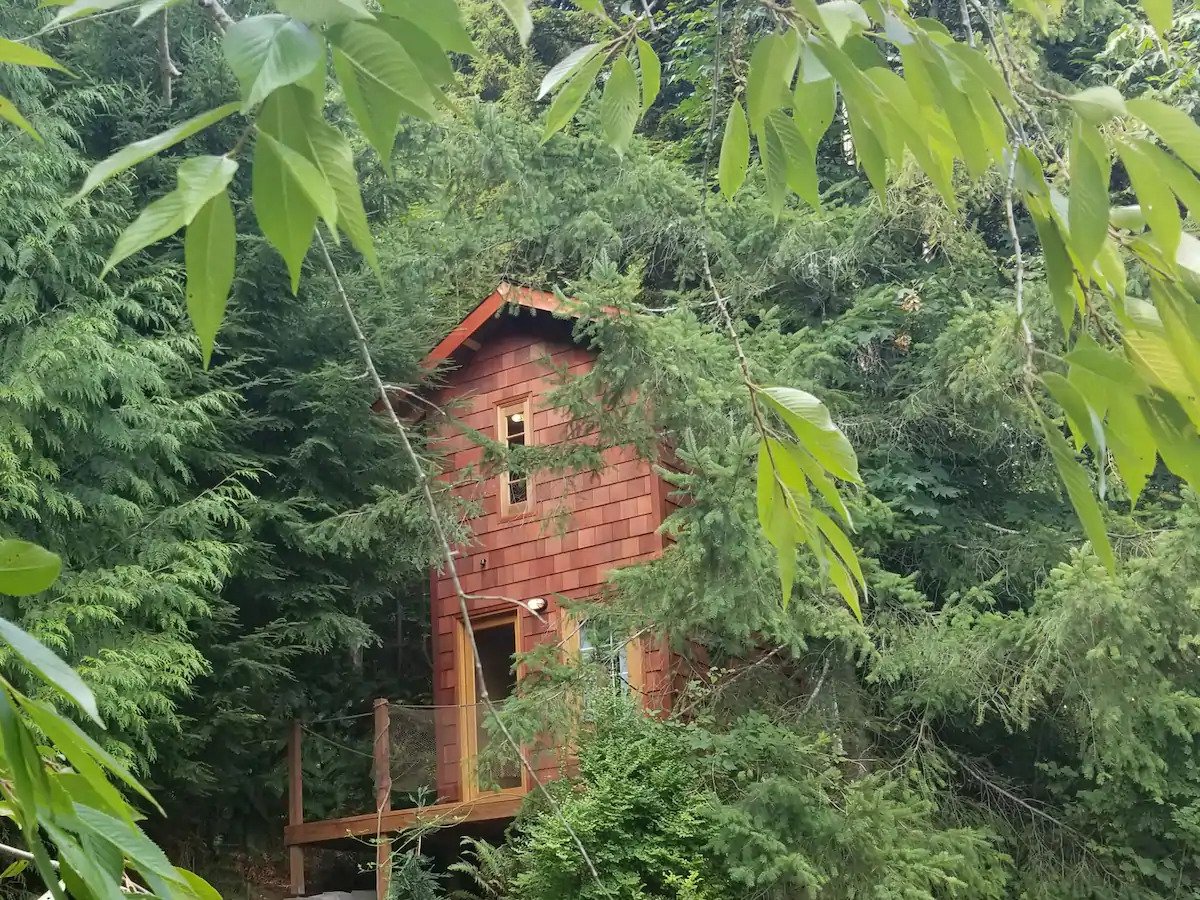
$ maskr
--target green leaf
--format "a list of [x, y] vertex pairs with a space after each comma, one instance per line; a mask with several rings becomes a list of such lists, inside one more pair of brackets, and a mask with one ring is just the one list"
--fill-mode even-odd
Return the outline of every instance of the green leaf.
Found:
[[639, 37], [636, 42], [641, 79], [642, 95], [642, 110], [647, 111], [652, 106], [659, 94], [661, 86], [661, 63], [656, 53], [649, 43]]
[[375, 19], [362, 0], [276, 0], [275, 4], [281, 13], [308, 24], [320, 27], [327, 27], [342, 24], [351, 21], [369, 21]]
[[1165, 37], [1166, 32], [1170, 30], [1173, 20], [1172, 0], [1141, 0], [1143, 9], [1148, 19], [1160, 38]]
[[1043, 35], [1048, 34], [1049, 28], [1049, 21], [1047, 5], [1039, 0], [1014, 0], [1014, 4], [1016, 8], [1025, 12], [1034, 19]]
[[29, 861], [25, 859], [20, 859], [8, 865], [0, 874], [0, 880], [15, 877], [23, 872], [29, 866]]
[[473, 56], [477, 51], [466, 29], [457, 0], [381, 0], [383, 9], [387, 14], [408, 20], [430, 35], [446, 50]]
[[1122, 385], [1113, 389], [1108, 402], [1108, 443], [1118, 471], [1131, 495], [1131, 504], [1135, 505], [1156, 465], [1157, 457], [1154, 438], [1142, 414], [1136, 397], [1122, 390]]
[[726, 122], [721, 146], [718, 170], [718, 180], [722, 192], [727, 199], [732, 199], [745, 181], [749, 160], [749, 133], [746, 118], [740, 102], [735, 100], [730, 107]]
[[846, 437], [833, 422], [826, 407], [815, 396], [799, 389], [784, 387], [759, 388], [758, 394], [776, 411], [795, 434], [804, 448], [828, 471], [836, 477], [856, 483], [861, 483], [854, 451]]
[[1100, 86], [1086, 89], [1069, 97], [1068, 101], [1078, 115], [1092, 125], [1100, 125], [1115, 117], [1124, 116], [1129, 113], [1124, 99], [1118, 90], [1110, 86]]
[[77, 0], [63, 7], [55, 17], [51, 24], [57, 24], [97, 12], [105, 12], [132, 5], [137, 0]]
[[138, 6], [138, 14], [134, 22], [134, 27], [137, 27], [156, 14], [161, 12], [170, 7], [178, 4], [182, 0], [142, 0]]
[[777, 551], [783, 605], [786, 609], [790, 602], [794, 584], [796, 568], [797, 529], [785, 495], [780, 487], [772, 461], [771, 444], [764, 440], [760, 442], [757, 467], [757, 506], [760, 524], [765, 537]]
[[107, 807], [119, 816], [132, 820], [132, 811], [121, 795], [108, 779], [101, 763], [86, 744], [77, 737], [78, 729], [51, 707], [27, 698], [20, 698], [21, 706], [37, 726], [54, 745], [57, 752], [61, 753]]
[[102, 725], [93, 693], [71, 667], [39, 641], [6, 619], [0, 618], [0, 639], [8, 643], [16, 654], [37, 674], [46, 682], [57, 689], [97, 723]]
[[279, 150], [282, 145], [278, 141], [270, 138], [256, 142], [252, 180], [252, 201], [257, 220], [265, 237], [281, 254], [289, 270], [293, 295], [298, 290], [303, 260], [311, 243], [318, 216], [318, 212], [308, 193], [285, 162]]
[[828, 561], [828, 573], [831, 581], [857, 620], [861, 625], [863, 621], [858, 595], [850, 576], [845, 567], [835, 558], [830, 557]]
[[109, 772], [116, 776], [160, 812], [161, 808], [144, 786], [131, 774], [127, 767], [97, 743], [77, 725], [69, 719], [62, 716], [54, 709], [38, 701], [22, 698], [21, 702], [24, 709], [43, 731], [57, 742], [51, 731], [64, 730], [69, 733], [73, 742], [79, 745], [95, 759]]
[[793, 119], [782, 111], [776, 111], [768, 116], [767, 124], [768, 132], [775, 131], [785, 158], [787, 186], [813, 207], [818, 208], [820, 203], [817, 185], [817, 175], [815, 165], [815, 155], [805, 143], [798, 127]]
[[799, 61], [799, 43], [794, 29], [784, 33], [771, 33], [762, 38], [752, 52], [747, 80], [746, 97], [748, 116], [751, 131], [762, 139], [765, 118], [771, 111], [788, 106], [791, 100], [791, 83], [793, 74]]
[[527, 4], [529, 0], [497, 0], [517, 30], [522, 45], [527, 44], [531, 35], [533, 23]]
[[1145, 229], [1147, 223], [1144, 215], [1139, 205], [1135, 204], [1111, 208], [1109, 219], [1112, 225], [1118, 228], [1136, 233]]
[[434, 115], [433, 96], [418, 67], [401, 45], [381, 29], [367, 24], [352, 22], [333, 30], [334, 66], [348, 107], [365, 135], [386, 165], [389, 161], [402, 112], [431, 120]]
[[294, 182], [299, 185], [328, 226], [331, 233], [336, 234], [338, 206], [335, 194], [322, 171], [301, 153], [275, 140], [269, 133], [264, 132], [259, 134], [259, 140], [274, 143], [273, 151], [277, 154]]
[[1069, 340], [1077, 309], [1082, 306], [1083, 296], [1071, 260], [1057, 226], [1051, 218], [1040, 213], [1034, 206], [1030, 205], [1029, 210], [1040, 240], [1048, 285], [1064, 332], [1064, 339]]
[[206, 880], [189, 870], [177, 867], [176, 872], [178, 879], [186, 885], [187, 891], [195, 900], [222, 900], [220, 893], [213, 888]]
[[536, 100], [540, 100], [551, 93], [564, 82], [580, 67], [591, 59], [600, 51], [601, 45], [597, 42], [579, 48], [566, 56], [553, 66], [542, 80]]
[[409, 56], [417, 66], [435, 98], [446, 105], [450, 105], [438, 88], [453, 81], [455, 75], [453, 67], [445, 52], [432, 37], [415, 25], [398, 19], [386, 18], [380, 20], [378, 26], [404, 47]]
[[279, 13], [243, 18], [229, 28], [224, 37], [224, 53], [230, 68], [239, 81], [246, 109], [257, 106], [275, 89], [304, 79], [322, 62], [322, 41], [300, 22]]
[[223, 319], [233, 281], [236, 250], [236, 231], [232, 207], [227, 193], [223, 190], [203, 207], [188, 227], [185, 238], [186, 293], [188, 313], [200, 341], [205, 370], [210, 364], [215, 338]]
[[64, 72], [69, 71], [51, 57], [41, 51], [27, 45], [0, 37], [0, 63], [23, 66], [55, 69]]
[[627, 56], [621, 55], [616, 60], [605, 86], [600, 108], [600, 120], [606, 142], [622, 157], [627, 150], [639, 117], [640, 106], [638, 82], [635, 71]]
[[1069, 210], [1068, 219], [1072, 246], [1083, 268], [1090, 268], [1099, 253], [1107, 235], [1109, 202], [1109, 183], [1111, 164], [1107, 148], [1095, 127], [1078, 118], [1073, 125], [1069, 154], [1070, 178]]
[[1138, 138], [1125, 138], [1117, 143], [1118, 150], [1152, 234], [1165, 258], [1173, 261], [1180, 242], [1182, 227], [1180, 213], [1173, 194], [1164, 177], [1154, 164], [1153, 145]]
[[79, 821], [85, 828], [119, 849], [139, 872], [146, 876], [153, 875], [175, 884], [184, 881], [162, 851], [133, 823], [116, 818], [94, 808], [75, 803], [74, 810]]
[[61, 573], [61, 560], [58, 555], [27, 541], [15, 539], [0, 540], [0, 593], [12, 596], [26, 596], [38, 593], [49, 588]]
[[178, 185], [175, 190], [147, 206], [138, 217], [119, 237], [102, 272], [101, 277], [126, 258], [146, 247], [174, 233], [191, 222], [208, 201], [226, 189], [238, 167], [235, 161], [223, 156], [204, 156], [186, 159], [178, 169]]
[[804, 80], [803, 74], [797, 81], [793, 93], [793, 117], [808, 148], [814, 152], [833, 120], [836, 112], [836, 85], [831, 77], [813, 81]]
[[821, 465], [805, 450], [798, 445], [792, 445], [788, 447], [794, 462], [829, 506], [839, 515], [848, 528], [854, 529], [853, 519], [836, 487], [827, 475]]
[[277, 92], [267, 101], [259, 115], [259, 126], [277, 140], [302, 154], [318, 168], [332, 189], [336, 200], [338, 228], [348, 236], [351, 242], [378, 275], [379, 263], [363, 203], [351, 146], [345, 136], [304, 103], [304, 99], [298, 88], [290, 87]]
[[775, 116], [766, 118], [764, 139], [760, 146], [766, 177], [766, 194], [768, 203], [776, 222], [778, 222], [787, 197], [788, 189], [789, 161], [787, 149], [784, 144], [784, 139], [777, 127], [777, 120]]
[[0, 95], [0, 118], [15, 125], [32, 137], [40, 142], [42, 139], [33, 127], [17, 108], [7, 97]]
[[1038, 415], [1053, 461], [1086, 535], [1091, 542], [1094, 550], [1109, 572], [1115, 572], [1115, 558], [1106, 532], [1102, 511], [1092, 491], [1088, 475], [1077, 460], [1073, 451], [1053, 422], [1039, 410]]
[[1088, 402], [1075, 385], [1058, 373], [1048, 372], [1042, 374], [1042, 380], [1049, 392], [1063, 409], [1066, 414], [1069, 427], [1076, 440], [1076, 449], [1081, 451], [1085, 445], [1092, 447], [1096, 455], [1100, 480], [1099, 494], [1102, 498], [1105, 494], [1104, 473], [1104, 465], [1107, 450], [1104, 431], [1100, 415]]
[[1128, 111], [1150, 128], [1159, 139], [1194, 170], [1200, 172], [1200, 126], [1185, 111], [1147, 97], [1142, 97], [1128, 101]]
[[811, 513], [819, 529], [844, 563], [847, 568], [855, 577], [862, 589], [865, 598], [867, 591], [866, 579], [855, 551], [848, 538], [840, 528], [829, 516], [819, 509], [813, 508]]
[[870, 28], [871, 23], [863, 7], [855, 0], [830, 0], [819, 5], [817, 9], [825, 29], [836, 45], [840, 47], [849, 35], [860, 33]]
[[92, 168], [79, 192], [70, 199], [71, 204], [86, 196], [107, 180], [118, 174], [222, 120], [240, 109], [240, 103], [233, 102], [198, 115], [153, 137], [127, 145]]
[[571, 76], [552, 102], [547, 115], [540, 143], [544, 143], [552, 136], [568, 124], [575, 114], [595, 81], [597, 75], [604, 63], [604, 56], [596, 55], [584, 64]]

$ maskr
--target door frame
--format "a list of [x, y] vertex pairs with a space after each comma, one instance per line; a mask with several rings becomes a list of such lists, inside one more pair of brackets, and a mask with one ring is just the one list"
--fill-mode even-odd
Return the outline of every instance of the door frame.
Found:
[[[455, 618], [455, 641], [457, 668], [457, 687], [461, 797], [464, 802], [486, 796], [523, 795], [528, 791], [528, 774], [523, 758], [520, 764], [520, 786], [484, 791], [479, 786], [475, 762], [478, 757], [478, 704], [476, 700], [476, 673], [474, 657], [465, 625], [461, 615]], [[472, 629], [476, 633], [493, 628], [508, 627], [513, 628], [515, 652], [521, 652], [520, 615], [514, 610], [470, 616]]]

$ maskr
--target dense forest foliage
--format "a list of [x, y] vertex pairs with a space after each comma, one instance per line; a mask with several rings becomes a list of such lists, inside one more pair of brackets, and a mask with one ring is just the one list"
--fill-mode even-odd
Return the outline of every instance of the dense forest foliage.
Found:
[[[458, 60], [454, 116], [403, 123], [387, 166], [362, 143], [355, 148], [383, 276], [378, 280], [347, 243], [333, 250], [387, 383], [419, 385], [421, 356], [503, 278], [634, 313], [581, 320], [576, 336], [601, 351], [594, 372], [562, 385], [559, 396], [614, 444], [671, 441], [686, 473], [671, 476], [686, 502], [666, 525], [675, 542], [661, 560], [613, 574], [612, 595], [590, 613], [619, 629], [707, 647], [710, 664], [665, 721], [633, 714], [620, 700], [589, 705], [578, 740], [578, 773], [551, 786], [557, 809], [531, 797], [503, 846], [475, 845], [456, 877], [480, 896], [538, 898], [1146, 898], [1195, 896], [1200, 889], [1200, 503], [1160, 466], [1132, 510], [1120, 472], [1110, 470], [1106, 525], [1119, 561], [1114, 575], [1088, 547], [1020, 385], [1023, 364], [1012, 297], [1017, 271], [1000, 174], [955, 180], [957, 210], [913, 167], [876, 196], [837, 121], [818, 147], [820, 209], [791, 198], [778, 217], [757, 164], [735, 205], [715, 193], [714, 85], [728, 99], [745, 86], [747, 46], [770, 25], [757, 2], [674, 0], [651, 40], [663, 62], [663, 90], [623, 157], [602, 141], [594, 102], [567, 131], [543, 142], [538, 86], [550, 67], [591, 35], [586, 18], [568, 2], [534, 3], [535, 32], [527, 48], [489, 2], [464, 3], [478, 55]], [[234, 201], [243, 236], [228, 318], [207, 371], [185, 313], [181, 242], [169, 241], [99, 277], [114, 237], [174, 176], [166, 158], [149, 161], [70, 207], [63, 205], [93, 160], [237, 95], [205, 10], [186, 2], [169, 10], [175, 75], [166, 96], [155, 30], [122, 13], [47, 32], [41, 43], [78, 77], [0, 68], [0, 83], [43, 137], [0, 130], [0, 523], [62, 555], [62, 580], [6, 612], [75, 665], [96, 693], [113, 750], [153, 788], [168, 816], [148, 825], [166, 846], [210, 866], [243, 853], [277, 858], [283, 814], [283, 745], [289, 722], [360, 712], [375, 695], [429, 700], [428, 572], [438, 553], [410, 462], [371, 407], [375, 397], [324, 269], [311, 264], [295, 297], [283, 262], [255, 232], [249, 202]], [[792, 603], [780, 606], [776, 555], [759, 530], [754, 479], [757, 440], [734, 345], [722, 327], [703, 268], [709, 254], [756, 382], [798, 385], [822, 397], [856, 449], [865, 486], [847, 494], [870, 590], [861, 625], [815, 570], [801, 566]], [[1198, 113], [1200, 16], [1179, 8], [1169, 53], [1133, 4], [1103, 0], [1065, 7], [1043, 36], [1026, 19], [997, 10], [1031, 80], [1063, 92], [1106, 83]], [[581, 673], [555, 672], [530, 681], [510, 715], [528, 733], [559, 727], [579, 712], [543, 691]], [[1056, 318], [1034, 224], [1020, 219], [1028, 315], [1050, 333]], [[396, 896], [437, 896], [451, 885], [415, 862], [397, 867]], [[360, 786], [330, 758], [308, 801], [318, 810]], [[30, 34], [47, 16], [23, 0], [0, 9], [0, 35]], [[1033, 89], [1026, 99], [1051, 141], [1066, 147], [1068, 123]], [[922, 0], [913, 9], [965, 39], [963, 6]], [[189, 152], [221, 152], [238, 134], [226, 123], [187, 142]], [[655, 397], [653, 406], [607, 402], [634, 391]], [[574, 848], [576, 836], [590, 851], [599, 883]], [[239, 15], [267, 4], [233, 0]]]

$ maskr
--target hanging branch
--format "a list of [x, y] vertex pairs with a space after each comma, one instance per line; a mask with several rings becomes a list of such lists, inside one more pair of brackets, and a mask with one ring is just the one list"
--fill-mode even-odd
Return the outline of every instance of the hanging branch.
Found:
[[173, 105], [173, 80], [182, 74], [171, 57], [169, 37], [168, 10], [164, 9], [160, 15], [157, 43], [162, 90], [165, 105], [169, 107]]

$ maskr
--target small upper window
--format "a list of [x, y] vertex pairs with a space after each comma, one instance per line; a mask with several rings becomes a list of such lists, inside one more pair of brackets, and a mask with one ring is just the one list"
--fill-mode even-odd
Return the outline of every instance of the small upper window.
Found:
[[[519, 403], [498, 408], [498, 436], [505, 449], [510, 452], [529, 445], [532, 428], [530, 400], [526, 400]], [[506, 470], [500, 474], [500, 497], [502, 514], [512, 514], [526, 511], [530, 503], [532, 486], [529, 475]]]

